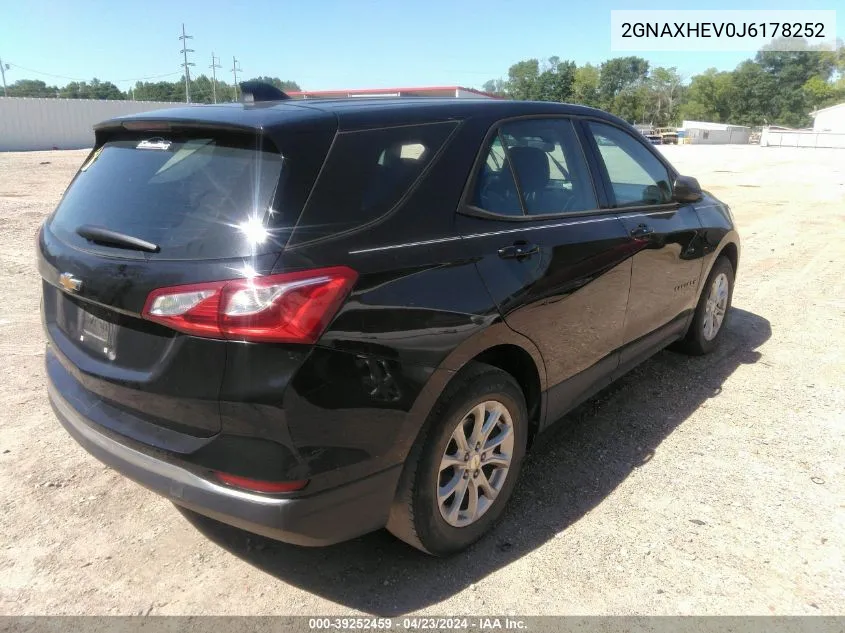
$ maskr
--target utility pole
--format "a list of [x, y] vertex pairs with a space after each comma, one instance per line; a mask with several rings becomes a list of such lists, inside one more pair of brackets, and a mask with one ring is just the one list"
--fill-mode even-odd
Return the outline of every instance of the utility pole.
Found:
[[238, 61], [233, 55], [233, 65], [232, 70], [234, 78], [235, 90], [235, 100], [238, 100], [239, 87], [237, 77], [237, 73], [242, 71], [238, 65]]
[[2, 80], [4, 93], [4, 97], [8, 97], [7, 84], [6, 86], [5, 70], [9, 70], [9, 65], [2, 62], [2, 59], [0, 59], [0, 74], [2, 74]]
[[219, 59], [218, 57], [217, 59], [212, 51], [212, 63], [210, 67], [212, 71], [212, 81], [213, 97], [213, 101], [216, 105], [217, 102], [216, 91], [216, 69], [223, 67], [218, 63]]
[[193, 36], [187, 36], [185, 32], [185, 26], [183, 22], [182, 27], [182, 35], [178, 39], [183, 42], [183, 48], [180, 52], [183, 54], [186, 92], [186, 103], [191, 103], [190, 92], [190, 81], [189, 66], [194, 66], [194, 63], [189, 63], [187, 57], [187, 52], [194, 52], [194, 50], [187, 48], [187, 39], [193, 39]]

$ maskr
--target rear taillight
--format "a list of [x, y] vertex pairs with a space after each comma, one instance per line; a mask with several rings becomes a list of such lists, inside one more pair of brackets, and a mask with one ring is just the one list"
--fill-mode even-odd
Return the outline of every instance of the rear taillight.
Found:
[[221, 482], [231, 486], [250, 491], [266, 493], [279, 493], [292, 492], [301, 490], [308, 484], [308, 480], [288, 481], [269, 481], [252, 479], [218, 471], [213, 472]]
[[143, 318], [163, 324], [173, 329], [193, 335], [233, 340], [314, 344], [337, 311], [357, 279], [357, 273], [348, 267], [332, 267], [270, 276], [178, 286], [153, 290], [148, 297], [142, 313]]

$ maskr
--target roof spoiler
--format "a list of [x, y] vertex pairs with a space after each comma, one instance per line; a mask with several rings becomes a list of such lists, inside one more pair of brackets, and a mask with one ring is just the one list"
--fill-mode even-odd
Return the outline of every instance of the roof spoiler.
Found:
[[241, 102], [246, 103], [277, 101], [288, 100], [292, 98], [284, 92], [273, 85], [262, 81], [247, 81], [239, 83], [241, 94]]

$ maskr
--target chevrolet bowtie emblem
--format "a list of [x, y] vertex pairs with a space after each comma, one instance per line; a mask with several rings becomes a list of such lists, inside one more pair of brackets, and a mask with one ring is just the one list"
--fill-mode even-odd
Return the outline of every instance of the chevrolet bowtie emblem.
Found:
[[77, 292], [81, 289], [82, 285], [82, 281], [76, 278], [70, 273], [62, 273], [59, 278], [59, 283], [63, 289], [69, 292]]

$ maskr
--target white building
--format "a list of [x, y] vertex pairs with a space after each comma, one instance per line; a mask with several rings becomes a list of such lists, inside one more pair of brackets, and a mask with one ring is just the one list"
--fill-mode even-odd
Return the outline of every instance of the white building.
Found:
[[845, 133], [845, 103], [836, 105], [821, 109], [811, 113], [814, 117], [813, 132], [824, 132]]
[[698, 144], [748, 144], [751, 132], [751, 127], [728, 124], [685, 120], [682, 125], [687, 143]]

